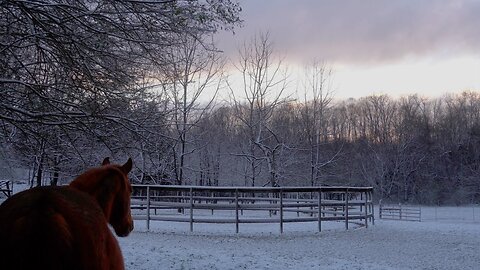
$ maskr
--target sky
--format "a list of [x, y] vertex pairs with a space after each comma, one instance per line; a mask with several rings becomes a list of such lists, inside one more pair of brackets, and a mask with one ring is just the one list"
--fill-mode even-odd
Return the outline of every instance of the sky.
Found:
[[237, 54], [239, 46], [261, 32], [270, 34], [276, 50], [290, 70], [290, 92], [298, 91], [301, 87], [296, 78], [300, 77], [304, 66], [316, 59], [323, 62], [334, 70], [332, 88], [336, 98], [357, 98], [374, 94], [386, 94], [396, 97], [414, 94], [429, 97], [437, 97], [447, 93], [457, 93], [467, 90], [473, 91], [480, 90], [480, 15], [480, 0], [284, 0], [241, 0], [243, 27], [235, 29], [235, 33], [222, 33], [218, 35], [218, 45], [233, 62]]

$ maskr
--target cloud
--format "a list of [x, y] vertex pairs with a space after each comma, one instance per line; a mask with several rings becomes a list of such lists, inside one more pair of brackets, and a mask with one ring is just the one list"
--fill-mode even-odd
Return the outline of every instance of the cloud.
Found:
[[438, 54], [448, 57], [452, 54], [480, 54], [480, 48], [480, 0], [387, 0], [320, 0], [244, 0], [239, 2], [243, 8], [244, 28], [238, 30], [234, 37], [228, 34], [220, 34], [220, 48], [225, 50], [228, 54], [234, 55], [238, 45], [260, 31], [269, 31], [278, 50], [287, 54], [289, 59], [302, 61], [315, 57], [337, 63], [374, 63], [395, 61], [402, 58]]

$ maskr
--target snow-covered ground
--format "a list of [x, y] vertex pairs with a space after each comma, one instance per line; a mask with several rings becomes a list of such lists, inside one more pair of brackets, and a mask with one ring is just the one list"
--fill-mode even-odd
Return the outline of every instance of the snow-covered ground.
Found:
[[[127, 269], [350, 269], [480, 269], [480, 208], [466, 207], [422, 207], [423, 222], [416, 222], [376, 220], [375, 225], [366, 229], [355, 224], [353, 229], [346, 231], [343, 222], [323, 222], [323, 232], [316, 232], [316, 222], [306, 223], [285, 224], [285, 233], [280, 235], [278, 224], [240, 224], [240, 232], [237, 236], [234, 224], [195, 224], [194, 232], [189, 232], [189, 223], [152, 222], [150, 232], [146, 232], [145, 221], [135, 221], [136, 228], [128, 238], [118, 238], [123, 251]], [[458, 219], [459, 214], [464, 218]]]
[[[124, 255], [126, 270], [155, 269], [382, 269], [480, 269], [480, 206], [474, 207], [422, 207], [422, 222], [390, 221], [375, 219], [375, 225], [366, 229], [352, 224], [347, 232], [343, 222], [322, 222], [323, 231], [318, 234], [316, 222], [285, 224], [284, 233], [279, 234], [279, 224], [240, 224], [240, 234], [235, 234], [235, 224], [194, 224], [194, 232], [189, 232], [189, 223], [162, 222], [152, 221], [147, 233], [145, 221], [135, 221], [135, 230], [127, 238], [118, 238]], [[16, 187], [16, 192], [22, 189]], [[0, 196], [0, 202], [5, 198]]]

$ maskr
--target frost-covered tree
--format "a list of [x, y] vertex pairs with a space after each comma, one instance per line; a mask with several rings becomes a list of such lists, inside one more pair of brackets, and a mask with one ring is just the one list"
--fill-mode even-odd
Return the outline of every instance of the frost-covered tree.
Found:
[[306, 66], [305, 71], [304, 88], [305, 94], [304, 103], [301, 112], [302, 126], [303, 136], [308, 144], [308, 149], [310, 156], [310, 182], [312, 186], [318, 185], [321, 172], [321, 168], [331, 163], [334, 159], [336, 155], [332, 157], [326, 157], [321, 151], [321, 145], [327, 143], [330, 134], [328, 129], [329, 111], [331, 108], [331, 103], [333, 98], [332, 77], [332, 69], [315, 59], [310, 65]]
[[172, 135], [174, 139], [173, 146], [174, 172], [176, 184], [180, 185], [184, 183], [188, 171], [191, 171], [193, 164], [188, 164], [188, 156], [199, 149], [193, 142], [196, 138], [189, 136], [200, 120], [211, 108], [214, 102], [218, 92], [223, 86], [224, 82], [223, 69], [224, 62], [219, 53], [214, 47], [208, 46], [204, 40], [212, 37], [207, 35], [199, 36], [184, 33], [180, 33], [177, 39], [181, 42], [168, 50], [164, 58], [168, 62], [161, 71], [161, 77], [159, 80], [170, 102]]
[[[183, 43], [179, 36], [201, 37], [221, 29], [231, 30], [240, 23], [239, 15], [240, 7], [236, 1], [224, 0], [195, 1], [190, 0], [152, 1], [123, 0], [115, 1], [73, 1], [65, 0], [21, 1], [0, 1], [0, 119], [2, 127], [22, 133], [27, 137], [39, 137], [43, 131], [50, 129], [49, 134], [62, 136], [72, 148], [77, 148], [80, 141], [96, 141], [92, 144], [96, 149], [97, 143], [105, 144], [111, 153], [131, 145], [124, 143], [129, 140], [138, 141], [148, 139], [147, 133], [164, 134], [155, 118], [165, 116], [153, 113], [155, 109], [145, 111], [139, 106], [144, 100], [155, 101], [158, 97], [156, 89], [158, 72], [167, 65], [171, 64], [165, 56], [170, 47]], [[84, 155], [83, 160], [91, 160], [83, 149], [76, 154]], [[77, 138], [81, 132], [85, 138]], [[159, 100], [160, 108], [164, 100]]]
[[[276, 131], [271, 128], [270, 121], [276, 108], [286, 100], [283, 94], [287, 86], [287, 71], [281, 59], [276, 59], [274, 52], [274, 45], [268, 33], [261, 33], [253, 37], [249, 43], [245, 43], [239, 51], [240, 56], [236, 67], [242, 77], [242, 85], [237, 89], [231, 88], [232, 92], [233, 101], [236, 111], [236, 115], [244, 126], [245, 134], [242, 153], [234, 153], [234, 154], [245, 159], [249, 163], [245, 175], [253, 187], [262, 162], [266, 163], [268, 170], [269, 177], [268, 182], [273, 186], [277, 185], [278, 169], [278, 155], [285, 146], [283, 139], [277, 135]], [[242, 97], [237, 96], [237, 92], [243, 93]]]

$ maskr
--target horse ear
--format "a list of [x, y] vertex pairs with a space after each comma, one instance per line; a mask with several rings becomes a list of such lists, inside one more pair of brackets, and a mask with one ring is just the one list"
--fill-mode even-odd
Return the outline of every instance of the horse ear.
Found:
[[130, 157], [128, 160], [121, 168], [124, 173], [127, 174], [131, 171], [133, 164], [132, 160]]
[[103, 160], [102, 165], [102, 166], [110, 164], [109, 157], [107, 157]]

